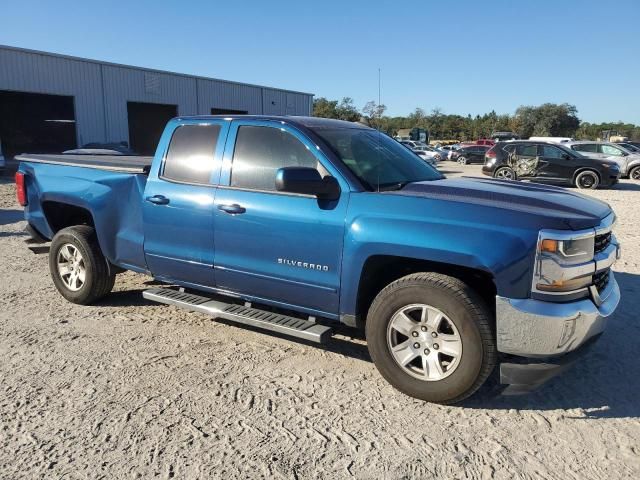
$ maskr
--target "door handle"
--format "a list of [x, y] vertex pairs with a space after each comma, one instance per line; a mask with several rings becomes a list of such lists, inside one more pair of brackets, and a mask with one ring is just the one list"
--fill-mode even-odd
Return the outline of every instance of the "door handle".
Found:
[[241, 214], [246, 212], [246, 209], [240, 205], [236, 204], [224, 205], [218, 205], [218, 209], [226, 213], [234, 215], [237, 214]]
[[155, 195], [153, 196], [146, 197], [146, 201], [158, 205], [166, 205], [170, 203], [170, 199], [162, 195]]

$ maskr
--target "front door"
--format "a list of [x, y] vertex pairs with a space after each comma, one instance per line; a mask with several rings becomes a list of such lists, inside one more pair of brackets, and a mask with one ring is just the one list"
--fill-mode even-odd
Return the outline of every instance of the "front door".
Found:
[[[215, 262], [217, 288], [284, 306], [296, 306], [314, 314], [337, 314], [339, 309], [339, 290], [345, 220], [348, 197], [348, 186], [311, 141], [298, 131], [284, 124], [268, 121], [237, 120], [232, 123], [225, 153], [222, 177], [215, 201], [216, 247]], [[277, 169], [288, 166], [299, 166], [317, 168], [323, 176], [333, 175], [341, 186], [342, 194], [337, 201], [322, 201], [313, 196], [279, 192], [274, 188]]]
[[145, 239], [144, 247], [147, 266], [155, 278], [167, 281], [177, 281], [188, 285], [213, 287], [215, 283], [213, 266], [214, 254], [214, 202], [216, 185], [218, 180], [225, 137], [228, 130], [228, 122], [220, 121], [194, 122], [182, 121], [173, 132], [169, 127], [161, 140], [158, 154], [166, 151], [161, 162], [155, 161], [145, 189], [143, 210]]
[[563, 182], [572, 181], [573, 173], [576, 168], [576, 160], [566, 152], [559, 148], [553, 145], [539, 145], [539, 156], [540, 160], [537, 174], [537, 178], [555, 182]]

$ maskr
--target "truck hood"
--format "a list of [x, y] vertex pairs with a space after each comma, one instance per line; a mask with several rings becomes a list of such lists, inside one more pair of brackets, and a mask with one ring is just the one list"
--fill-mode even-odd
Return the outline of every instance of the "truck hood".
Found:
[[538, 218], [541, 227], [550, 228], [579, 230], [596, 227], [607, 216], [612, 213], [610, 206], [606, 203], [579, 193], [569, 191], [558, 187], [512, 181], [476, 178], [456, 178], [412, 183], [405, 186], [402, 190], [389, 193], [486, 206], [540, 218]]

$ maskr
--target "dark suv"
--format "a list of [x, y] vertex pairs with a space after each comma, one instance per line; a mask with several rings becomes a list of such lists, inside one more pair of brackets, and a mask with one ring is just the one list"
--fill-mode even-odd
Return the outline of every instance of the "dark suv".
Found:
[[483, 163], [484, 159], [486, 153], [491, 147], [487, 145], [466, 145], [451, 153], [449, 157], [450, 160], [455, 161], [461, 164], [474, 163]]
[[530, 180], [541, 183], [548, 183], [562, 185], [572, 185], [582, 189], [594, 189], [600, 186], [607, 187], [614, 185], [620, 177], [620, 171], [618, 166], [614, 161], [590, 158], [561, 145], [543, 142], [519, 141], [499, 142], [485, 154], [485, 162], [482, 169], [484, 174], [496, 178], [512, 180]]

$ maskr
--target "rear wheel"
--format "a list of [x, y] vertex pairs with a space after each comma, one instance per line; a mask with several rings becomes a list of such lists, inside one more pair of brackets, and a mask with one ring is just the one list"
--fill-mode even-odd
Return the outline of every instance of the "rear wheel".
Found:
[[600, 183], [600, 179], [598, 175], [595, 171], [590, 170], [586, 170], [579, 173], [578, 174], [575, 179], [575, 186], [580, 189], [596, 189]]
[[110, 269], [108, 262], [100, 249], [94, 229], [89, 226], [81, 225], [63, 229], [56, 234], [52, 241], [49, 256], [49, 263], [50, 271], [54, 284], [63, 297], [71, 302], [84, 305], [89, 304], [109, 293], [113, 288], [115, 280], [115, 272]]
[[635, 166], [637, 167], [632, 168], [629, 174], [629, 178], [633, 180], [640, 180], [640, 166]]
[[499, 167], [494, 173], [494, 178], [506, 180], [515, 180], [516, 178], [515, 172], [509, 167]]
[[366, 322], [366, 337], [371, 357], [383, 377], [396, 388], [406, 394], [425, 401], [441, 403], [456, 403], [473, 394], [488, 378], [496, 362], [496, 349], [488, 312], [482, 300], [469, 286], [457, 279], [436, 273], [419, 273], [404, 277], [392, 283], [379, 293], [371, 306]]

